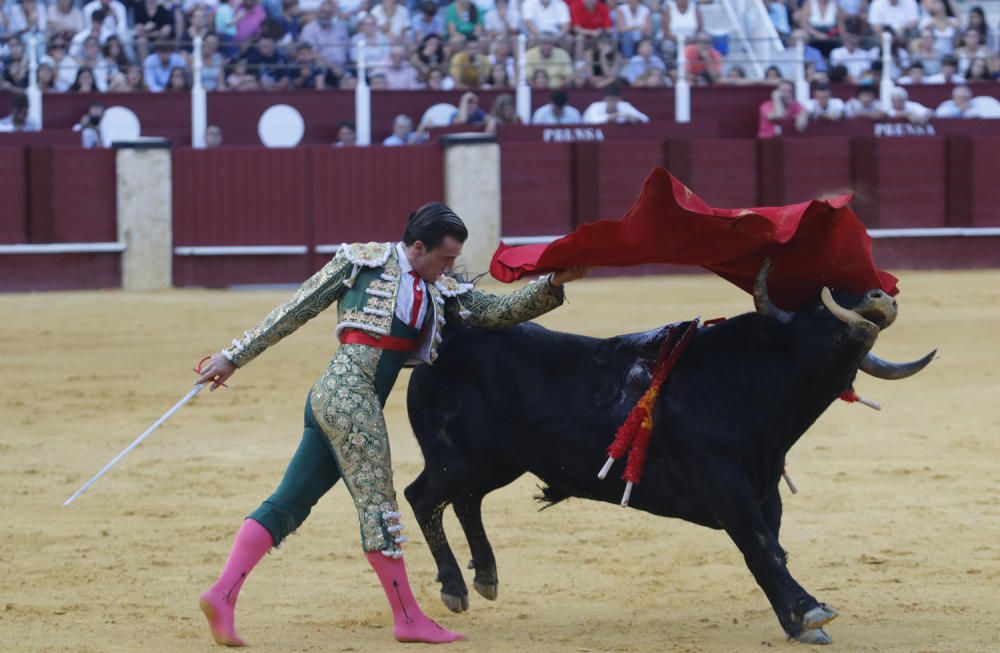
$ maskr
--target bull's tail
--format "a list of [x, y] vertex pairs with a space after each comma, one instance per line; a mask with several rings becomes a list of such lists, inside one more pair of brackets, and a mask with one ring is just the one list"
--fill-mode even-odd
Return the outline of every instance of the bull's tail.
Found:
[[544, 505], [539, 510], [544, 510], [570, 497], [571, 495], [560, 490], [556, 489], [549, 485], [537, 486], [541, 493], [534, 496], [534, 500]]

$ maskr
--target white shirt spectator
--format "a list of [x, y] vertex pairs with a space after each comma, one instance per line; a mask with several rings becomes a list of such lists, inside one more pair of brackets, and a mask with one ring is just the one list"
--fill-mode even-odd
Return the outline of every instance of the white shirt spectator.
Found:
[[651, 55], [647, 62], [641, 54], [636, 54], [631, 58], [620, 74], [628, 80], [630, 85], [634, 85], [637, 78], [644, 74], [651, 69], [657, 69], [666, 72], [667, 68], [663, 60], [658, 55]]
[[55, 72], [55, 78], [53, 82], [53, 88], [58, 92], [66, 92], [75, 82], [79, 67], [78, 61], [73, 57], [68, 55], [64, 56], [61, 61], [57, 63], [53, 57], [47, 55], [40, 58], [40, 63], [49, 65]]
[[102, 45], [108, 37], [113, 35], [117, 36], [122, 43], [132, 43], [132, 33], [129, 27], [125, 6], [117, 0], [110, 0], [105, 8], [100, 0], [94, 0], [83, 6], [84, 24], [90, 26], [92, 14], [99, 9], [104, 8], [109, 12], [102, 25], [101, 34], [99, 38]]
[[862, 48], [856, 48], [853, 52], [849, 52], [846, 47], [842, 46], [831, 51], [830, 56], [830, 64], [832, 68], [838, 65], [845, 66], [850, 76], [858, 81], [870, 68], [871, 62], [878, 57], [877, 50], [866, 50]]
[[879, 100], [873, 100], [871, 104], [865, 105], [857, 98], [850, 98], [845, 105], [845, 117], [849, 118], [853, 118], [867, 115], [873, 112], [884, 112], [884, 108]]
[[557, 115], [555, 104], [549, 103], [535, 110], [532, 116], [531, 124], [536, 125], [554, 125], [579, 124], [583, 121], [579, 110], [569, 105], [564, 106], [561, 113]]
[[963, 112], [959, 106], [952, 100], [947, 100], [940, 105], [935, 112], [935, 115], [940, 118], [977, 118], [981, 117], [975, 107], [971, 106]]
[[904, 100], [902, 109], [896, 109], [891, 105], [886, 109], [886, 113], [889, 118], [906, 118], [918, 121], [928, 118], [934, 113], [931, 109], [919, 103], [908, 100]]
[[569, 8], [563, 0], [549, 0], [548, 4], [543, 4], [542, 0], [526, 0], [522, 8], [522, 17], [525, 22], [531, 21], [539, 32], [550, 32], [554, 34], [561, 34], [564, 26], [568, 26], [571, 19]]
[[401, 4], [397, 3], [396, 9], [390, 22], [382, 5], [379, 4], [372, 8], [370, 14], [376, 19], [376, 23], [380, 29], [389, 22], [389, 34], [394, 37], [399, 38], [410, 28], [410, 14], [405, 4]]
[[338, 0], [337, 4], [341, 16], [346, 17], [353, 17], [360, 13], [361, 10], [365, 3], [365, 0]]
[[8, 33], [16, 33], [36, 30], [44, 35], [46, 31], [47, 21], [47, 9], [43, 0], [39, 0], [35, 3], [36, 9], [36, 20], [34, 24], [29, 25], [26, 13], [21, 4], [11, 4], [7, 10], [6, 15], [7, 22], [6, 29]]
[[299, 12], [313, 14], [317, 13], [322, 0], [299, 0], [298, 5]]
[[683, 36], [686, 42], [692, 42], [698, 30], [698, 10], [696, 2], [688, 1], [688, 9], [686, 13], [681, 13], [673, 0], [668, 0], [667, 5], [669, 12], [669, 28], [671, 33], [678, 37]]
[[[618, 124], [636, 121], [644, 123], [649, 123], [649, 117], [627, 102], [619, 99], [615, 111], [617, 116], [613, 121]], [[597, 102], [592, 103], [585, 111], [582, 118], [585, 124], [609, 124], [609, 114], [606, 100], [602, 100]]]
[[804, 105], [808, 114], [811, 119], [824, 119], [832, 121], [843, 119], [845, 111], [845, 102], [839, 98], [832, 97], [828, 99], [825, 108], [821, 106], [816, 99], [807, 100]]
[[869, 8], [868, 20], [871, 25], [890, 26], [896, 34], [903, 34], [909, 25], [916, 25], [920, 17], [920, 11], [916, 0], [896, 0], [895, 4], [890, 0], [873, 0]]

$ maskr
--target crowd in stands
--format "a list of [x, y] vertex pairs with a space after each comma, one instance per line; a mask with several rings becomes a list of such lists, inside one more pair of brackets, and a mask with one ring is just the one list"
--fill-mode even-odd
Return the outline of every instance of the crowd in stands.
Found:
[[[515, 87], [517, 36], [526, 35], [525, 78], [534, 89], [607, 88], [603, 118], [625, 122], [646, 118], [620, 97], [621, 87], [670, 87], [682, 74], [695, 85], [760, 83], [735, 53], [739, 48], [724, 36], [707, 33], [700, 5], [714, 0], [317, 0], [0, 0], [0, 90], [20, 92], [28, 86], [28, 50], [34, 42], [38, 57], [38, 84], [42, 92], [176, 92], [191, 89], [195, 38], [201, 37], [201, 80], [208, 91], [352, 88], [363, 61], [367, 80], [373, 89], [506, 89]], [[979, 6], [960, 16], [952, 0], [764, 0], [773, 24], [786, 46], [804, 42], [806, 77], [814, 86], [840, 82], [877, 86], [884, 74], [900, 85], [995, 80], [1000, 76], [998, 37]], [[579, 112], [584, 122], [599, 120], [600, 108], [573, 108], [557, 95], [539, 116], [560, 121]], [[513, 100], [492, 110], [460, 108], [454, 119], [499, 123], [514, 119]], [[891, 70], [884, 72], [880, 36], [891, 34]], [[767, 69], [764, 81], [777, 84], [786, 74], [776, 65]], [[677, 71], [677, 48], [684, 42], [686, 70]], [[782, 105], [780, 88], [771, 100], [771, 112]]]

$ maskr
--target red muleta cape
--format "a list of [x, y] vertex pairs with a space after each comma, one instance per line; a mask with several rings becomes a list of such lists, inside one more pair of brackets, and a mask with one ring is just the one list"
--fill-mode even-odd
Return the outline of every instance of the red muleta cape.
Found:
[[581, 226], [569, 234], [549, 244], [508, 247], [502, 243], [494, 255], [489, 272], [498, 280], [509, 283], [531, 273], [540, 274], [573, 266], [627, 266], [652, 263], [665, 263], [702, 266], [750, 293], [764, 258], [771, 257], [772, 265], [768, 285], [771, 302], [790, 311], [817, 297], [822, 286], [859, 295], [875, 287], [895, 296], [898, 292], [895, 277], [876, 268], [871, 254], [871, 239], [862, 223], [847, 205], [853, 197], [848, 195], [787, 206], [740, 209], [717, 209], [709, 206], [663, 168], [655, 168], [647, 178], [637, 201], [621, 220], [603, 220]]

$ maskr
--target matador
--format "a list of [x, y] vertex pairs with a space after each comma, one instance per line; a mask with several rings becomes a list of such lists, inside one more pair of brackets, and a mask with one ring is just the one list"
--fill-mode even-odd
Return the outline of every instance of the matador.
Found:
[[432, 202], [411, 215], [400, 243], [346, 244], [286, 302], [207, 363], [196, 383], [212, 383], [213, 390], [268, 348], [338, 301], [337, 337], [341, 343], [328, 366], [307, 396], [302, 439], [277, 489], [242, 524], [220, 577], [199, 599], [216, 643], [232, 646], [246, 645], [236, 632], [234, 612], [238, 594], [249, 573], [272, 546], [276, 546], [301, 525], [320, 498], [342, 478], [359, 514], [362, 547], [382, 586], [392, 609], [395, 639], [406, 642], [447, 643], [465, 636], [442, 628], [423, 614], [409, 587], [403, 559], [400, 513], [393, 485], [388, 435], [382, 409], [402, 367], [410, 360], [433, 364], [446, 322], [497, 329], [537, 317], [563, 303], [563, 283], [582, 277], [586, 270], [576, 268], [559, 271], [503, 297], [488, 294], [445, 274], [451, 271], [467, 237], [466, 226], [446, 205]]

